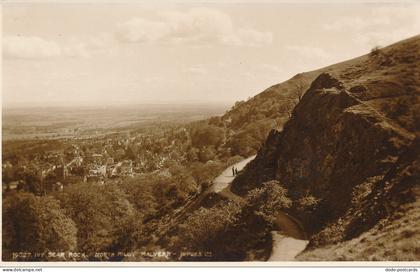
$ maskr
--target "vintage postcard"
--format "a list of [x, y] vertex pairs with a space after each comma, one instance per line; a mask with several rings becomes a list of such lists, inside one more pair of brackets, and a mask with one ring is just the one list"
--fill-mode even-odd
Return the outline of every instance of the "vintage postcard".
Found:
[[420, 3], [415, 1], [131, 1], [17, 1], [2, 1], [2, 261], [9, 265], [49, 263], [72, 265], [80, 263], [141, 265], [156, 264], [233, 264], [302, 265], [319, 262], [365, 262], [369, 265], [378, 262], [408, 262], [419, 265], [420, 255]]

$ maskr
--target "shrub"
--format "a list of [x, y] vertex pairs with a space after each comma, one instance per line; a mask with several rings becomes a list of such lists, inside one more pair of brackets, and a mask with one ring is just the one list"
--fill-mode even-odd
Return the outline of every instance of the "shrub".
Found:
[[280, 185], [278, 181], [273, 180], [266, 183], [264, 183], [262, 187], [253, 190], [249, 192], [246, 198], [249, 206], [257, 206], [255, 213], [264, 219], [268, 223], [273, 225], [276, 218], [276, 214], [279, 210], [291, 207], [292, 202], [287, 196], [287, 190]]
[[240, 207], [236, 202], [231, 201], [211, 208], [206, 208], [202, 207], [193, 213], [180, 227], [179, 232], [181, 236], [179, 240], [185, 245], [183, 246], [196, 250], [207, 250], [212, 248], [214, 242], [222, 233], [226, 231], [228, 227], [234, 224], [240, 211]]
[[297, 209], [301, 211], [305, 211], [309, 212], [310, 211], [314, 211], [320, 200], [311, 195], [307, 196], [306, 196], [299, 199], [296, 204], [297, 205]]
[[216, 161], [208, 161], [208, 162], [204, 164], [199, 162], [193, 162], [189, 168], [191, 170], [191, 174], [197, 183], [198, 184], [209, 183], [220, 174], [221, 171], [226, 167], [223, 163]]
[[380, 55], [381, 51], [381, 46], [375, 46], [371, 49], [370, 54], [370, 56], [376, 56]]
[[380, 46], [376, 46], [372, 48], [371, 51], [369, 55], [374, 61], [382, 67], [385, 66], [389, 66], [393, 64], [392, 56], [389, 54], [384, 53]]

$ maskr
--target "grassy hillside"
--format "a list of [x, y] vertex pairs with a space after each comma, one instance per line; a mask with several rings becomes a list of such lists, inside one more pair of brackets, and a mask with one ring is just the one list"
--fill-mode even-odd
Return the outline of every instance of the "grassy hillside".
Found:
[[[386, 247], [385, 251], [373, 256], [385, 260], [415, 259], [418, 248], [408, 240], [419, 236], [418, 226], [406, 224], [409, 232], [393, 232], [402, 222], [415, 220], [420, 212], [416, 204], [407, 203], [418, 203], [418, 161], [419, 147], [417, 143], [420, 130], [419, 116], [420, 104], [420, 35], [381, 49], [376, 49], [364, 56], [301, 75], [306, 78], [315, 77], [282, 129], [270, 133], [255, 159], [233, 183], [232, 190], [242, 195], [270, 180], [275, 180], [287, 189], [293, 204], [287, 211], [303, 221], [306, 230], [311, 237], [307, 252], [300, 258], [325, 260], [345, 258], [356, 260], [374, 257], [351, 254], [350, 249], [356, 242], [351, 240], [365, 235], [366, 245], [375, 248]], [[278, 85], [256, 97], [263, 97], [282, 89], [292, 85], [296, 78]], [[312, 251], [342, 243], [343, 249], [341, 255], [328, 254], [328, 248], [323, 251]], [[382, 225], [384, 238], [375, 239]], [[404, 257], [401, 252], [411, 252]], [[406, 239], [407, 243], [398, 242]]]
[[[369, 54], [313, 71], [301, 73], [284, 82], [272, 86], [247, 101], [239, 101], [224, 116], [211, 118], [209, 123], [226, 129], [226, 143], [224, 147], [233, 155], [247, 156], [257, 152], [266, 138], [270, 130], [274, 128], [280, 130], [291, 115], [293, 108], [300, 100], [303, 94], [314, 80], [322, 73], [329, 73], [345, 83], [356, 80], [363, 81], [366, 88], [372, 87], [369, 92], [359, 95], [366, 100], [372, 100], [370, 103], [376, 107], [388, 108], [385, 96], [390, 100], [397, 95], [395, 84], [405, 85], [407, 89], [415, 87], [415, 71], [418, 64], [416, 60], [418, 53], [411, 42], [419, 37], [414, 38], [404, 41], [383, 49], [377, 50]], [[387, 110], [387, 114], [391, 117], [401, 111], [402, 102]], [[413, 120], [413, 116], [408, 117], [399, 116], [396, 121], [404, 125]], [[376, 104], [373, 100], [376, 96], [381, 96], [382, 100]], [[400, 96], [399, 100], [407, 99], [407, 96]], [[396, 53], [406, 50], [407, 54]], [[378, 83], [384, 77], [386, 81]]]

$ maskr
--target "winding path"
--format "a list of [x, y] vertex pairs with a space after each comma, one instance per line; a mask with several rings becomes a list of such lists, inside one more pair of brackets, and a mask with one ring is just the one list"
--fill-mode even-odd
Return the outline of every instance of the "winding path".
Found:
[[[303, 228], [299, 222], [285, 212], [278, 212], [276, 220], [276, 226], [281, 231], [272, 231], [272, 236], [273, 242], [271, 255], [267, 261], [294, 261], [296, 256], [302, 251], [304, 250], [309, 241], [307, 241]], [[234, 178], [232, 174], [232, 166], [230, 166], [221, 173], [214, 181], [212, 186], [210, 187], [210, 191], [217, 193], [227, 198], [233, 199], [237, 201], [243, 201], [243, 198], [231, 192], [230, 185]], [[255, 156], [251, 156], [233, 165], [239, 171], [243, 169], [247, 164], [249, 162], [255, 158]]]
[[230, 191], [230, 183], [233, 181], [234, 177], [232, 174], [232, 166], [237, 168], [238, 171], [242, 170], [246, 165], [250, 161], [256, 157], [254, 155], [235, 164], [230, 166], [222, 172], [219, 176], [214, 179], [212, 184], [206, 191], [191, 198], [184, 206], [174, 210], [172, 214], [166, 217], [171, 219], [164, 225], [157, 236], [155, 243], [160, 241], [165, 238], [167, 233], [186, 218], [188, 216], [188, 212], [192, 211], [198, 208], [203, 200], [211, 193], [216, 193], [225, 197], [229, 199], [234, 199], [237, 201], [244, 201], [241, 197], [235, 194]]
[[302, 227], [297, 220], [292, 217], [286, 213], [281, 212], [277, 215], [276, 222], [276, 227], [281, 231], [272, 231], [272, 237], [273, 241], [272, 252], [270, 257], [267, 261], [294, 261], [296, 256], [305, 249], [309, 241], [306, 238], [305, 233]]
[[215, 179], [214, 179], [213, 183], [211, 187], [211, 190], [216, 193], [219, 193], [229, 186], [232, 181], [233, 181], [234, 177], [232, 174], [232, 167], [236, 167], [238, 171], [241, 171], [247, 164], [249, 162], [255, 158], [257, 156], [253, 156], [249, 157], [231, 166], [230, 166], [226, 169]]
[[[276, 217], [276, 225], [277, 231], [271, 231], [273, 242], [271, 255], [267, 261], [294, 261], [296, 256], [303, 251], [308, 243], [304, 230], [299, 221], [286, 213], [281, 211], [279, 211]], [[232, 174], [232, 166], [241, 171], [256, 156], [251, 156], [225, 169], [218, 177], [214, 179], [212, 186], [205, 192], [197, 196], [193, 199], [185, 206], [176, 210], [171, 220], [163, 229], [157, 237], [160, 237], [156, 240], [159, 241], [166, 236], [166, 234], [177, 222], [181, 222], [186, 217], [189, 210], [194, 210], [209, 193], [216, 193], [227, 198], [240, 202], [245, 201], [242, 197], [231, 192], [230, 185], [234, 178]]]

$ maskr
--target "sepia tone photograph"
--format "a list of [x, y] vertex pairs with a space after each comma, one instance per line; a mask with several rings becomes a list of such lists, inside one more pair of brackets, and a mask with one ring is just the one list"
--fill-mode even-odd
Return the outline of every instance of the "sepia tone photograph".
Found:
[[416, 1], [239, 1], [234, 0], [174, 1], [11, 1], [1, 2], [2, 29], [2, 134], [2, 217], [1, 260], [8, 263], [58, 262], [63, 265], [83, 262], [100, 263], [239, 263], [262, 262], [270, 264], [321, 262], [409, 262], [420, 263], [420, 3]]

